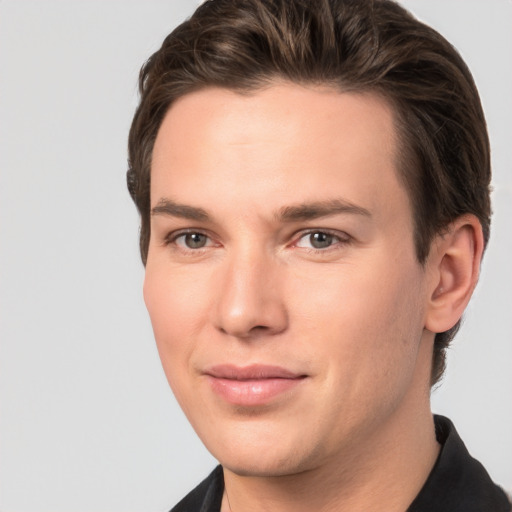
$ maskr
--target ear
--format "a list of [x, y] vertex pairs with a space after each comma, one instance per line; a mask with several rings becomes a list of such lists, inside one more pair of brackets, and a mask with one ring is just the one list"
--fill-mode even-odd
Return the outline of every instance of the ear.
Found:
[[460, 217], [450, 224], [446, 232], [439, 234], [433, 242], [427, 263], [431, 277], [429, 281], [429, 298], [426, 316], [425, 327], [432, 332], [437, 333], [446, 331], [453, 327], [461, 317], [469, 301], [478, 280], [480, 267], [484, 246], [482, 228], [480, 223], [476, 216], [468, 214]]

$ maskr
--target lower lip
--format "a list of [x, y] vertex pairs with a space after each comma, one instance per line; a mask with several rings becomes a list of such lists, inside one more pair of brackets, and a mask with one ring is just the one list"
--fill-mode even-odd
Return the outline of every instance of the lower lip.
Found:
[[302, 378], [272, 378], [249, 380], [239, 380], [219, 378], [209, 376], [208, 378], [213, 391], [226, 401], [234, 405], [250, 407], [251, 406], [265, 405], [273, 399], [283, 394], [292, 390], [300, 384], [304, 379]]

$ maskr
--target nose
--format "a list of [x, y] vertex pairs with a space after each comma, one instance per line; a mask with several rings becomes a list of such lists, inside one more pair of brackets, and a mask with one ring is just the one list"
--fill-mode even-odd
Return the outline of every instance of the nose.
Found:
[[253, 253], [242, 255], [234, 255], [224, 262], [224, 267], [217, 277], [220, 281], [216, 307], [216, 324], [218, 329], [224, 333], [242, 339], [247, 339], [282, 333], [288, 326], [288, 316], [281, 285], [283, 273], [280, 263], [260, 250], [258, 254]]

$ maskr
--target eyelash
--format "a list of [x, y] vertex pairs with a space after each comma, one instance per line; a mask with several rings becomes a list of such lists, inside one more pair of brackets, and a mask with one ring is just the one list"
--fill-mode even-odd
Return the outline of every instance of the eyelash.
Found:
[[345, 246], [351, 242], [352, 240], [350, 236], [344, 232], [334, 231], [327, 229], [310, 229], [308, 230], [299, 232], [294, 238], [294, 242], [293, 245], [297, 247], [299, 242], [306, 237], [310, 237], [315, 234], [322, 234], [333, 238], [334, 240], [332, 244], [324, 248], [306, 247], [300, 247], [300, 248], [316, 254], [320, 253], [324, 254], [333, 250], [340, 249], [340, 246]]
[[184, 246], [179, 245], [177, 242], [178, 239], [187, 235], [198, 235], [205, 236], [208, 240], [212, 241], [212, 237], [207, 233], [200, 230], [190, 229], [169, 233], [164, 240], [164, 245], [169, 246], [174, 245], [178, 249], [184, 251], [188, 251], [196, 253], [200, 252], [202, 248], [203, 249], [210, 247], [216, 244], [211, 244], [204, 247], [196, 248], [188, 248]]
[[[300, 231], [293, 236], [292, 246], [297, 247], [308, 252], [317, 254], [322, 253], [324, 254], [333, 250], [339, 249], [340, 245], [345, 246], [352, 242], [352, 238], [344, 232], [333, 231], [326, 229], [310, 229], [305, 231]], [[191, 253], [200, 254], [210, 247], [218, 245], [214, 243], [210, 243], [204, 246], [196, 248], [187, 247], [183, 245], [179, 245], [177, 242], [180, 238], [189, 235], [198, 235], [206, 237], [208, 241], [213, 242], [212, 237], [206, 232], [199, 230], [189, 229], [171, 233], [164, 238], [164, 246], [173, 246], [178, 250]], [[324, 248], [306, 247], [302, 247], [297, 244], [306, 237], [310, 237], [315, 234], [322, 234], [334, 238], [333, 243]]]

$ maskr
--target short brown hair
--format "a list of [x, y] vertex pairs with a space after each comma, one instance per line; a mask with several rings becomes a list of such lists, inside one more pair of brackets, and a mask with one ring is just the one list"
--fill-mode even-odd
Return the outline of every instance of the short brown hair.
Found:
[[[319, 84], [331, 86], [341, 91], [373, 92], [383, 97], [394, 107], [399, 138], [398, 173], [408, 192], [412, 207], [415, 227], [415, 247], [419, 263], [425, 263], [433, 237], [463, 213], [472, 213], [480, 219], [486, 244], [490, 228], [490, 152], [485, 120], [477, 90], [470, 72], [457, 51], [436, 31], [420, 22], [392, 0], [208, 0], [195, 11], [192, 17], [177, 27], [142, 67], [139, 82], [141, 100], [134, 117], [129, 136], [129, 170], [127, 174], [128, 188], [141, 216], [140, 247], [142, 259], [146, 263], [150, 233], [150, 173], [153, 145], [164, 116], [174, 101], [187, 93], [210, 86], [224, 87], [241, 93], [256, 90], [278, 79], [300, 84]], [[460, 322], [448, 331], [436, 334], [431, 379], [432, 385], [439, 380], [445, 368], [445, 350], [458, 329]]]

